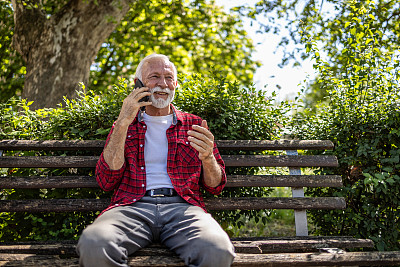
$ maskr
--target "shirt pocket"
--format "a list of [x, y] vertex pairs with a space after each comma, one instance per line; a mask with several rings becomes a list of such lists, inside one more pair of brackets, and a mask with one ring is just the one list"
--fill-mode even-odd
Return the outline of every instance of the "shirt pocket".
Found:
[[191, 166], [201, 166], [201, 162], [198, 156], [198, 151], [191, 146], [189, 141], [185, 138], [186, 139], [178, 139], [177, 142], [177, 150], [176, 155], [177, 163], [180, 164]]
[[[130, 131], [128, 130], [125, 143], [125, 156], [129, 155], [127, 154], [138, 153], [140, 143], [138, 139], [138, 134], [134, 131]], [[143, 143], [142, 145], [144, 145]]]

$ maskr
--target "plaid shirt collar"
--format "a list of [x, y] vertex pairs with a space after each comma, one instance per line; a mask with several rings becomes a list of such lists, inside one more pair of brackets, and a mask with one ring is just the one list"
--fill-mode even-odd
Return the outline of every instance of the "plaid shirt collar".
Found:
[[[173, 114], [173, 118], [172, 125], [176, 125], [179, 120], [182, 124], [182, 115], [180, 111], [175, 108], [172, 104], [170, 104]], [[140, 111], [137, 116], [137, 120], [140, 122], [143, 122], [144, 119], [143, 116], [144, 111]]]

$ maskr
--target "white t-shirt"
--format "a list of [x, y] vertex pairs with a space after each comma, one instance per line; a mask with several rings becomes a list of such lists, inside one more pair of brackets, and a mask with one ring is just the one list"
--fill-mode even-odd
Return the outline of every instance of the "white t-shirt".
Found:
[[166, 134], [166, 130], [171, 126], [173, 118], [172, 114], [165, 116], [150, 116], [145, 113], [143, 115], [143, 119], [147, 126], [147, 130], [145, 136], [145, 141], [144, 154], [146, 170], [146, 190], [161, 188], [173, 188], [170, 178], [167, 172], [168, 143]]

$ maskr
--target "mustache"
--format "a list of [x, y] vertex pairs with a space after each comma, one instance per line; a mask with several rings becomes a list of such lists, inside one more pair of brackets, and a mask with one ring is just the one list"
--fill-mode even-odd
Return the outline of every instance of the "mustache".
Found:
[[152, 94], [156, 92], [162, 92], [166, 93], [171, 94], [171, 90], [168, 88], [162, 88], [158, 86], [156, 87], [155, 87], [151, 89], [150, 90], [150, 91]]

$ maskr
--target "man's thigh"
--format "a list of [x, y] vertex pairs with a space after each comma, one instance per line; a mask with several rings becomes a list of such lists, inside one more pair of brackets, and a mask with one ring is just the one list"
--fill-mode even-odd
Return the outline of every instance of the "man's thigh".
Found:
[[153, 242], [153, 234], [151, 229], [151, 225], [155, 219], [155, 209], [151, 205], [139, 203], [134, 205], [116, 207], [105, 212], [101, 215], [90, 225], [84, 230], [83, 234], [84, 238], [93, 240], [93, 243], [102, 244], [106, 244], [113, 243], [119, 247], [126, 249], [128, 255], [139, 249], [147, 246]]

